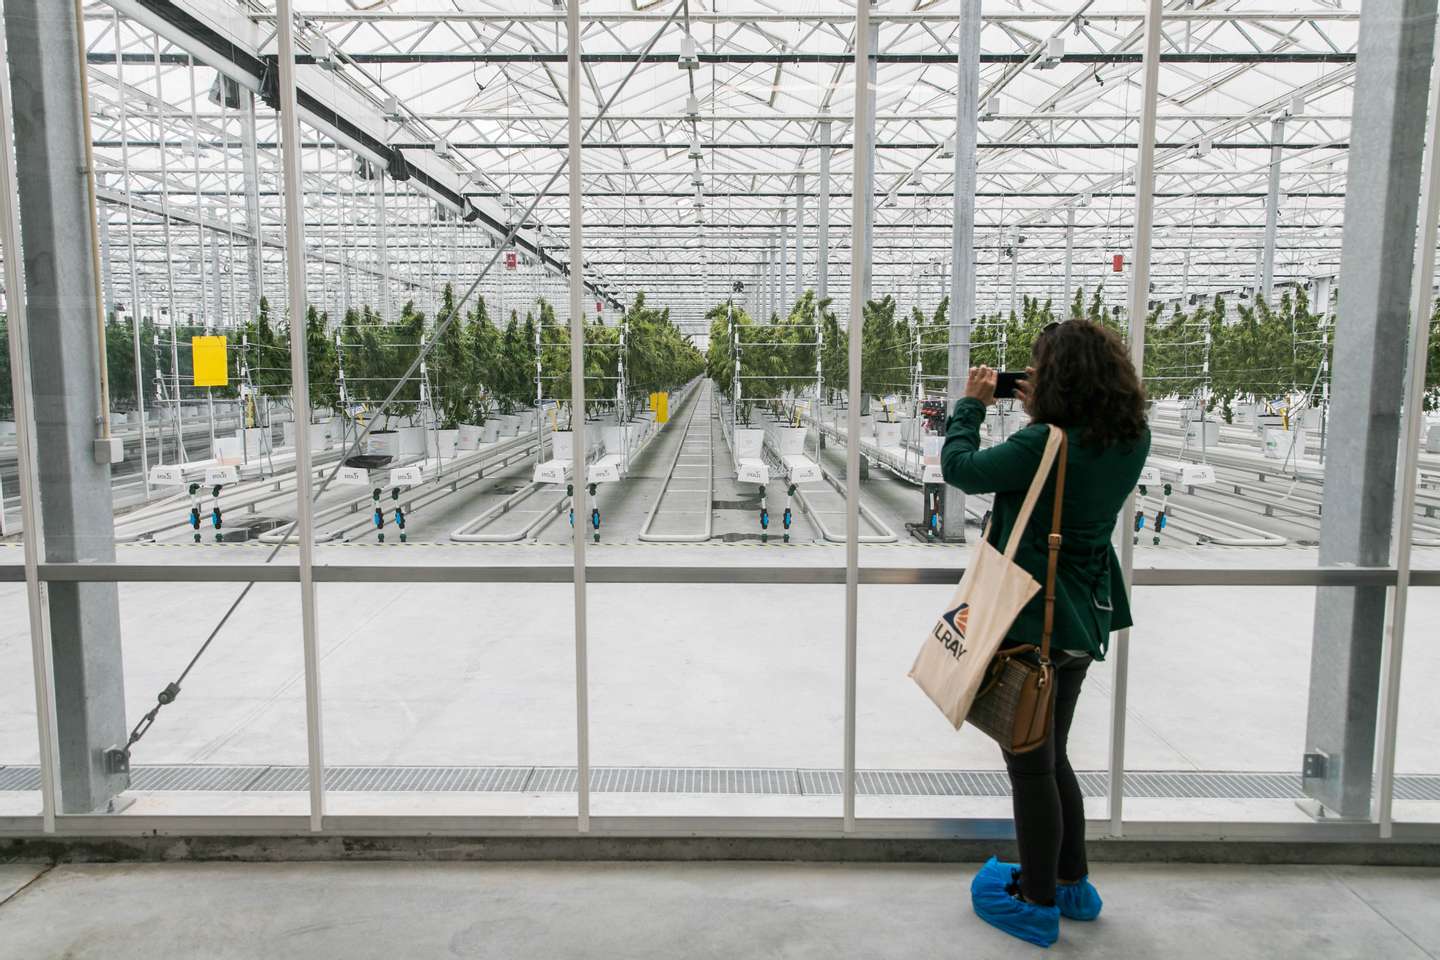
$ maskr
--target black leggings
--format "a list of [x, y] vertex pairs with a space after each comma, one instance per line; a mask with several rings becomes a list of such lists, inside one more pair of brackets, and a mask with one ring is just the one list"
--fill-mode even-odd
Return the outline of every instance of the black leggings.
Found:
[[1082, 683], [1092, 658], [1086, 656], [1074, 657], [1061, 653], [1056, 658], [1056, 700], [1054, 710], [1054, 729], [1044, 746], [1022, 755], [1004, 753], [1012, 788], [1014, 819], [1021, 866], [1021, 892], [1030, 901], [1048, 905], [1054, 902], [1057, 878], [1073, 882], [1088, 873], [1085, 849], [1085, 821], [1082, 792], [1066, 752], [1068, 735]]

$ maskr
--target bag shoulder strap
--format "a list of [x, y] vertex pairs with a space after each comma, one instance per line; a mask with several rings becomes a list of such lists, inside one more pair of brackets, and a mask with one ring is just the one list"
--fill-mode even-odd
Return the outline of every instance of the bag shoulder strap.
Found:
[[1017, 515], [1003, 554], [1007, 560], [1013, 561], [1021, 539], [1028, 524], [1042, 489], [1065, 439], [1064, 430], [1054, 425], [1050, 425], [1045, 448], [1033, 479], [1020, 509]]
[[1068, 440], [1062, 430], [1052, 426], [1052, 430], [1060, 434], [1054, 501], [1052, 513], [1051, 531], [1048, 538], [1048, 556], [1045, 589], [1043, 630], [1040, 657], [1042, 663], [1048, 663], [1054, 622], [1055, 590], [1059, 554], [1062, 541], [1061, 531], [1063, 499], [1068, 456]]

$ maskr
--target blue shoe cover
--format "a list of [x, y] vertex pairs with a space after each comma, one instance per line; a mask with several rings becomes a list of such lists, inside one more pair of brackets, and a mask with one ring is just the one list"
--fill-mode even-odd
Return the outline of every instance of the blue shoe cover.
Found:
[[971, 884], [972, 904], [977, 915], [991, 925], [1018, 938], [1042, 947], [1049, 947], [1058, 939], [1060, 914], [1057, 907], [1031, 904], [1011, 895], [1006, 889], [1018, 872], [992, 857], [975, 876]]
[[1100, 913], [1103, 903], [1098, 892], [1086, 875], [1077, 883], [1068, 885], [1064, 884], [1057, 885], [1056, 905], [1062, 915], [1072, 920], [1089, 921], [1096, 919]]

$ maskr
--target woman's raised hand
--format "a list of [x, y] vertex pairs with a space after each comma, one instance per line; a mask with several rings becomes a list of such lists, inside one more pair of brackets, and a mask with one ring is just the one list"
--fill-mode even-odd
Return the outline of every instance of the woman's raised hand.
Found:
[[985, 406], [993, 405], [995, 398], [995, 391], [997, 383], [998, 372], [987, 366], [971, 367], [964, 396], [978, 400]]

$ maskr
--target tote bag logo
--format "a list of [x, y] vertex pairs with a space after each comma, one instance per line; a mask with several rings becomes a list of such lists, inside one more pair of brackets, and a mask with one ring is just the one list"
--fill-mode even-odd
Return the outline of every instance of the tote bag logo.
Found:
[[964, 642], [970, 609], [968, 602], [963, 602], [956, 607], [942, 614], [941, 620], [935, 625], [934, 636], [952, 657], [958, 660], [965, 652]]
[[969, 603], [962, 603], [958, 607], [943, 614], [943, 618], [960, 639], [964, 639], [966, 629], [968, 622], [970, 607]]

